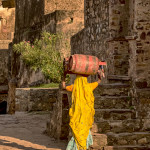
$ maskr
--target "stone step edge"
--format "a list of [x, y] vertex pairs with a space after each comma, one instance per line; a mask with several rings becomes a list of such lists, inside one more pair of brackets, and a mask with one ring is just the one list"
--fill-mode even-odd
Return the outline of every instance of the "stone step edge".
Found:
[[110, 132], [105, 134], [108, 136], [109, 136], [122, 137], [120, 136], [124, 137], [122, 136], [135, 135], [144, 135], [142, 134], [146, 135], [150, 135], [150, 132], [128, 132], [116, 133]]
[[103, 96], [97, 95], [95, 95], [95, 98], [101, 98], [101, 100], [108, 99], [118, 99], [116, 100], [120, 99], [133, 98], [130, 96], [118, 96], [114, 95], [110, 96], [101, 95]]
[[148, 150], [149, 149], [150, 150], [150, 145], [145, 146], [135, 145], [129, 145], [115, 146], [103, 146], [99, 147], [92, 145], [94, 146], [89, 147], [92, 149], [90, 150], [112, 150], [116, 149], [121, 150], [125, 148], [136, 148], [138, 150], [142, 149], [143, 150]]
[[107, 136], [113, 136], [118, 137], [122, 136], [135, 135], [150, 135], [150, 132], [133, 132], [129, 133], [131, 132], [116, 133], [111, 132], [105, 133], [96, 133], [92, 131], [91, 132], [92, 136], [101, 136], [99, 137], [103, 136], [107, 138], [109, 137]]
[[134, 110], [128, 109], [95, 109], [95, 111], [100, 111], [98, 112], [102, 111], [101, 112], [103, 111], [112, 112], [134, 112]]
[[108, 80], [122, 80], [129, 81], [131, 78], [129, 76], [125, 76], [113, 75], [109, 75], [107, 76]]
[[143, 121], [140, 119], [130, 119], [126, 120], [101, 120], [93, 123], [93, 125], [99, 123], [106, 122], [111, 123], [116, 122], [114, 123], [119, 122], [117, 123], [121, 122], [125, 122], [136, 121]]
[[131, 86], [128, 84], [115, 83], [111, 83], [109, 84], [102, 84], [99, 86], [97, 87], [102, 88], [108, 89], [115, 88], [113, 89], [122, 88], [129, 88]]

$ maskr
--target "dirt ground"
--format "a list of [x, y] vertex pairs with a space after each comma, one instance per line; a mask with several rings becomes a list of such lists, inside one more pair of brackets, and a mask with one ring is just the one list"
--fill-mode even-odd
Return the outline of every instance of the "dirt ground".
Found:
[[65, 150], [66, 146], [66, 141], [57, 141], [52, 138], [49, 137], [43, 133], [45, 131], [46, 127], [46, 122], [49, 117], [49, 114], [47, 113], [42, 112], [38, 113], [36, 112], [32, 113], [20, 112], [16, 112], [16, 114], [14, 115], [7, 115], [9, 114], [4, 115], [0, 115], [0, 150]]

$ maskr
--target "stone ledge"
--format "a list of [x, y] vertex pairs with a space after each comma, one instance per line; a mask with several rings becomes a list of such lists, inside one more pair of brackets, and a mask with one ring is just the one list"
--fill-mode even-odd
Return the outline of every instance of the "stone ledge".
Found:
[[5, 94], [9, 93], [8, 92], [8, 85], [2, 85], [4, 86], [0, 86], [0, 93]]
[[131, 78], [128, 76], [124, 76], [112, 75], [108, 75], [108, 79], [111, 80], [125, 80], [129, 81]]

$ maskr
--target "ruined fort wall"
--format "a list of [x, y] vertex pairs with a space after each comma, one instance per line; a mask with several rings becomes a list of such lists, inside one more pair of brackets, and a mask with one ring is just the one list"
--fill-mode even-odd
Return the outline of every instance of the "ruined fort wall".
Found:
[[71, 45], [72, 47], [72, 54], [79, 53], [94, 55], [98, 56], [101, 60], [106, 58], [106, 56], [107, 46], [108, 46], [106, 41], [109, 36], [108, 25], [109, 27], [109, 14], [108, 10], [109, 5], [108, 4], [108, 0], [103, 1], [95, 0], [96, 1], [91, 0], [89, 1], [85, 1], [85, 17], [84, 15], [85, 21], [85, 29], [84, 29], [77, 34], [72, 37]]
[[7, 85], [8, 83], [8, 63], [9, 51], [4, 49], [0, 49], [0, 86], [3, 85]]
[[11, 42], [14, 36], [15, 19], [15, 9], [13, 8], [4, 8], [2, 4], [2, 1], [0, 0], [0, 49], [8, 49], [8, 46], [10, 42]]
[[57, 10], [70, 10], [68, 11], [73, 10], [83, 10], [84, 8], [84, 1], [82, 0], [45, 0], [45, 14], [48, 14], [53, 12]]
[[13, 8], [9, 9], [7, 8], [3, 8], [2, 4], [0, 7], [0, 40], [12, 40], [13, 38], [14, 29], [15, 23], [15, 9]]
[[[16, 0], [16, 19], [15, 34], [14, 43], [17, 43], [24, 40], [33, 42], [35, 39], [40, 37], [41, 32], [45, 30], [52, 33], [62, 33], [65, 39], [62, 43], [61, 47], [57, 47], [65, 56], [70, 55], [70, 37], [81, 29], [83, 28], [83, 19], [84, 15], [83, 10], [75, 10], [77, 9], [75, 6], [74, 10], [72, 7], [66, 6], [67, 10], [57, 10], [51, 13], [47, 14], [44, 13], [46, 4], [44, 0], [40, 1], [34, 0], [33, 1], [27, 0], [22, 1], [20, 0]], [[38, 72], [31, 71], [23, 62], [19, 60], [20, 63], [14, 64], [14, 66], [19, 66], [15, 68], [17, 69], [16, 74], [14, 70], [14, 72], [18, 78], [19, 86], [25, 86], [32, 85], [37, 83], [46, 82], [43, 75], [37, 71]], [[67, 1], [66, 3], [65, 1], [64, 5], [68, 5]], [[46, 8], [50, 10], [51, 10], [51, 6], [50, 8]], [[65, 44], [67, 44], [67, 50]]]
[[150, 12], [149, 14], [150, 7], [150, 3], [148, 0], [142, 1], [143, 0], [138, 0], [136, 1], [135, 2], [135, 7], [136, 11], [135, 12], [135, 22], [134, 26], [135, 32], [137, 36], [136, 45], [136, 62], [135, 66], [136, 70], [136, 86], [139, 88], [145, 88], [150, 87], [150, 50], [149, 51], [150, 43]]

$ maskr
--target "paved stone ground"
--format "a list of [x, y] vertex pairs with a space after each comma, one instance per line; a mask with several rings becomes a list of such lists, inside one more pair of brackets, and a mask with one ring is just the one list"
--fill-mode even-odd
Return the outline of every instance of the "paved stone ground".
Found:
[[16, 112], [16, 114], [14, 115], [0, 115], [0, 150], [65, 150], [66, 146], [66, 141], [62, 141], [58, 142], [44, 134], [43, 132], [45, 131], [46, 127], [46, 122], [49, 117], [49, 114], [44, 112], [35, 112], [31, 113], [21, 112]]

